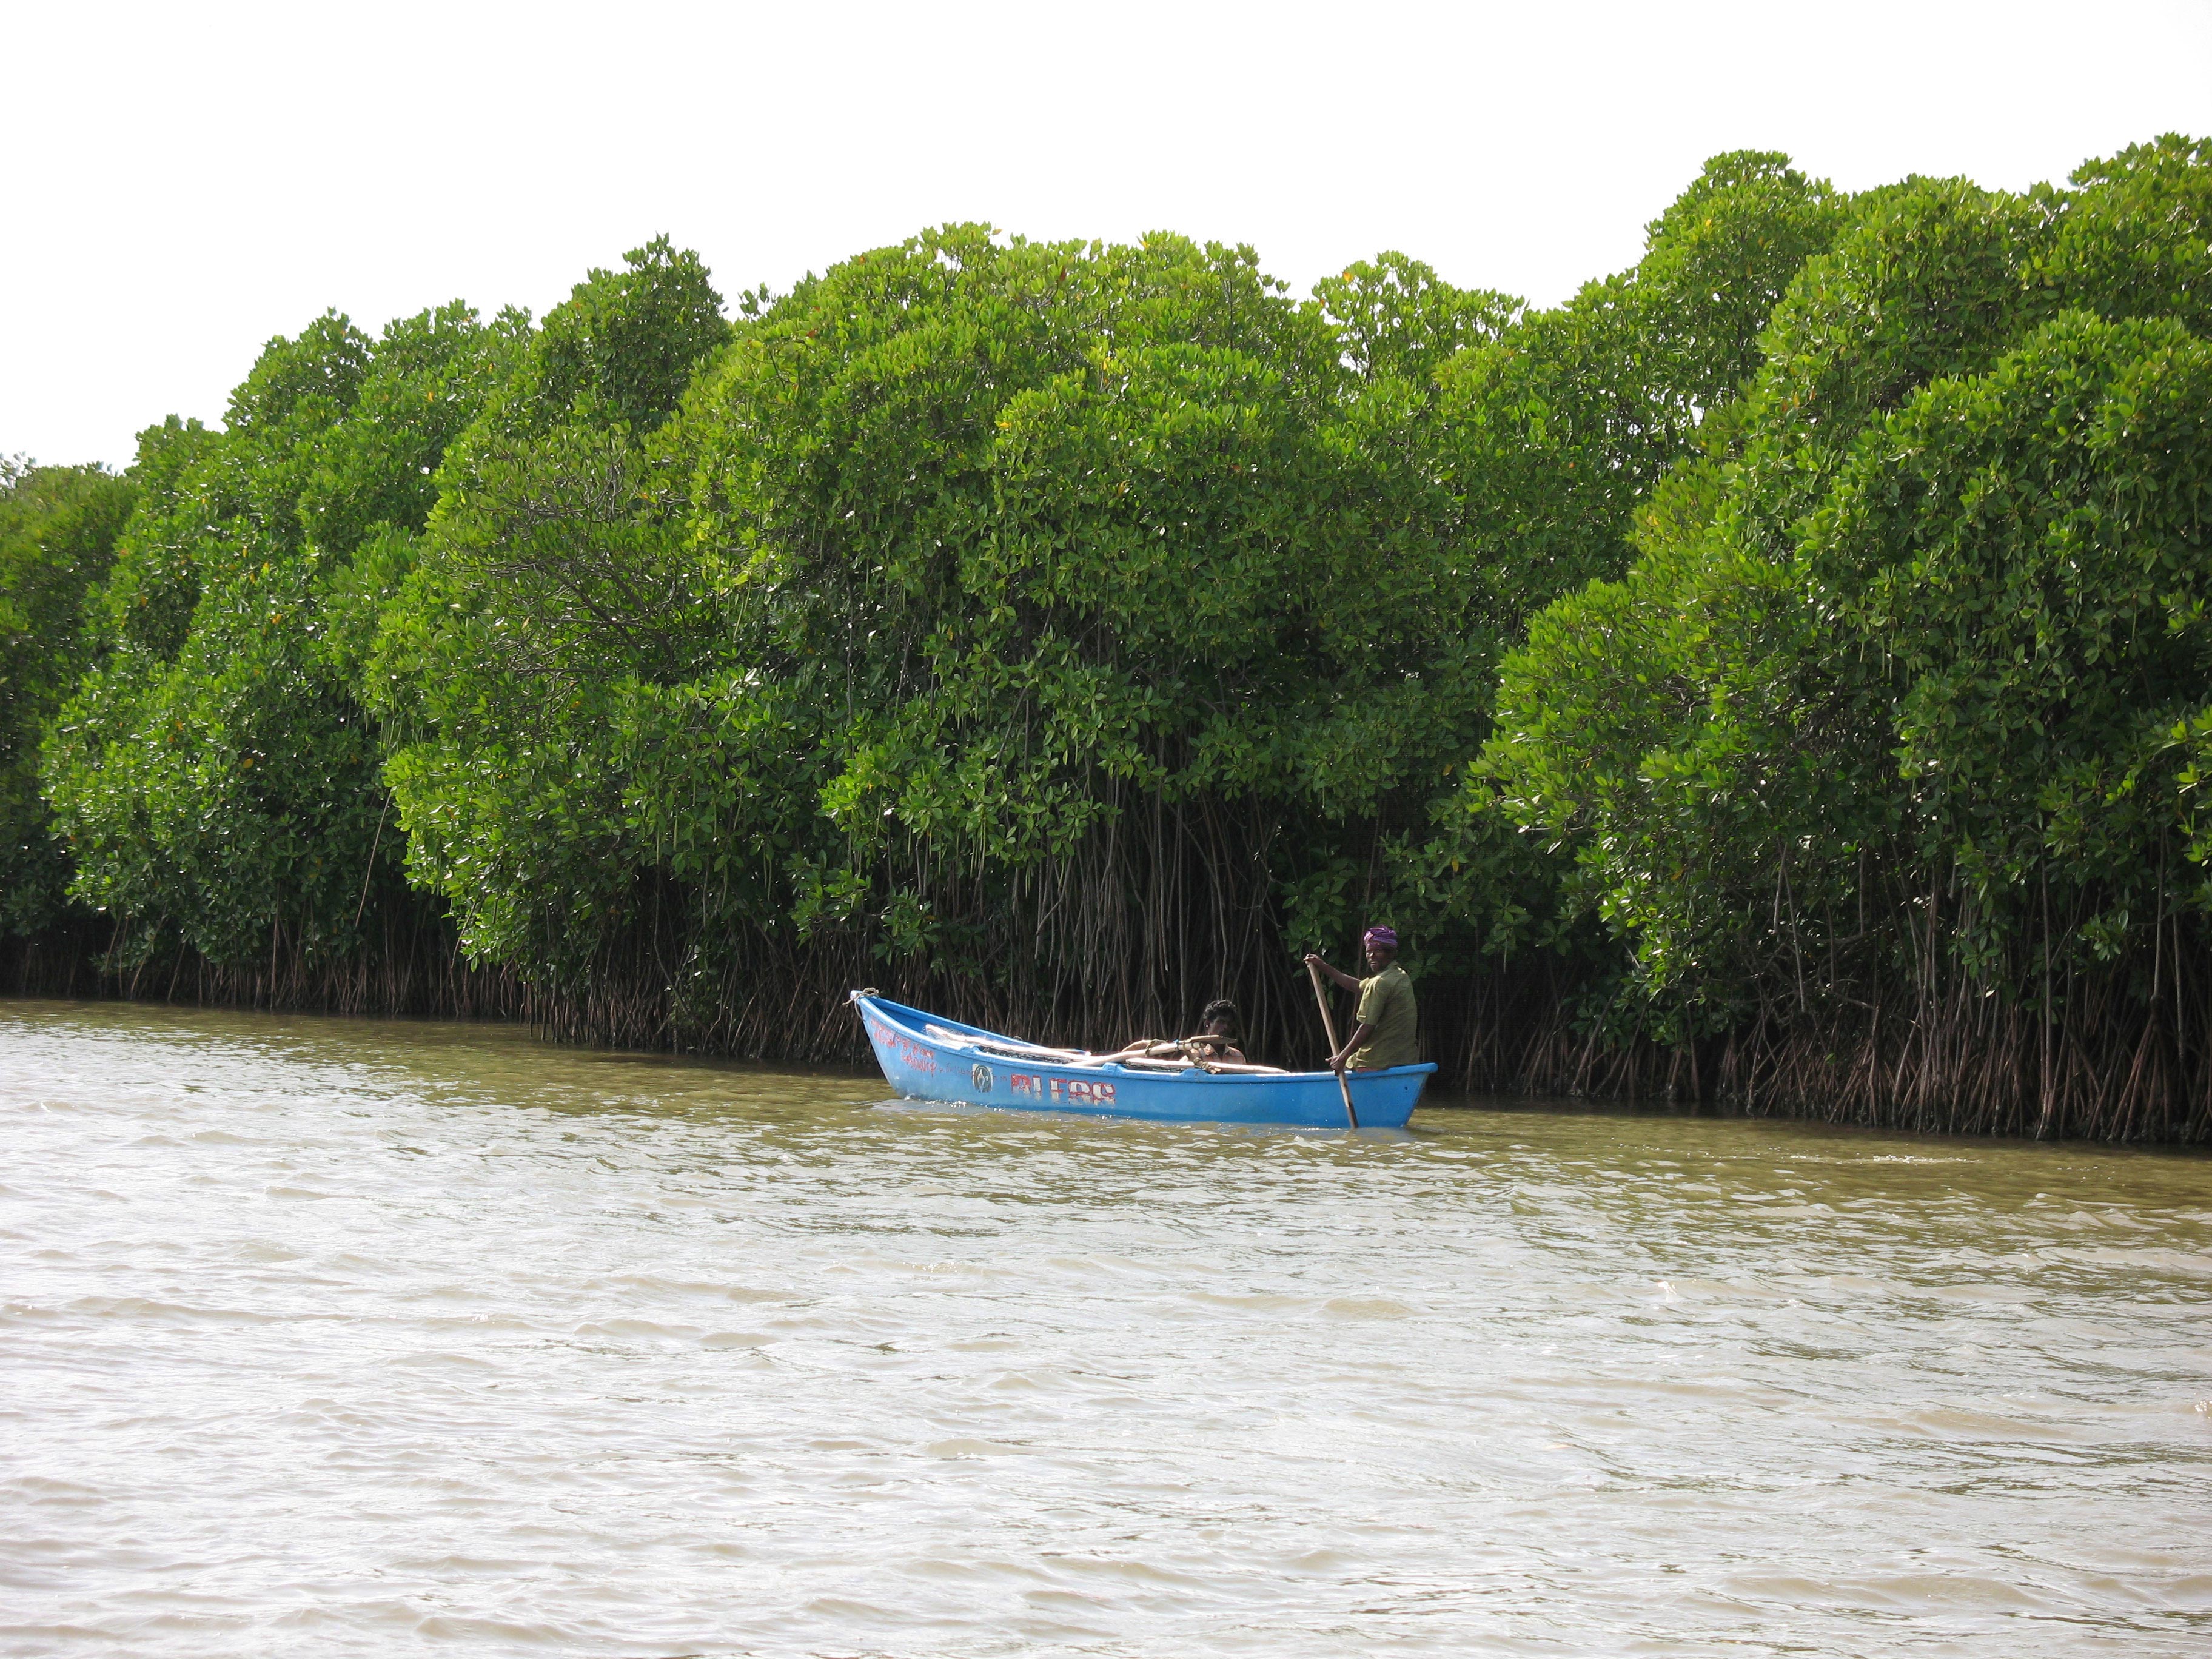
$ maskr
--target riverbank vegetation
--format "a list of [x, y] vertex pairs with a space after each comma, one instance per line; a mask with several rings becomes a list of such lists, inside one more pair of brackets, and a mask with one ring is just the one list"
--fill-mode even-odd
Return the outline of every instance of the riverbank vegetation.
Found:
[[656, 240], [538, 320], [447, 305], [366, 335], [334, 313], [266, 348], [216, 427], [149, 427], [129, 472], [16, 465], [0, 495], [0, 880], [17, 982], [311, 1006], [524, 1015], [574, 1039], [809, 1058], [851, 1053], [850, 985], [1050, 1039], [1118, 1042], [1231, 994], [1270, 1054], [1314, 1058], [1295, 955], [1387, 918], [1409, 938], [1431, 1054], [1472, 1086], [1727, 1097], [1763, 1109], [1960, 1130], [2197, 1139], [2212, 1129], [2212, 839], [2199, 793], [2212, 753], [2212, 146], [2167, 137], [2020, 196], [1925, 178], [1847, 196], [1762, 153], [1720, 156], [1649, 228], [1643, 259], [1551, 309], [1455, 285], [1395, 252], [1292, 294], [1247, 251], [1158, 234], [1133, 246], [1038, 243], [956, 224], [726, 305], [696, 257]]

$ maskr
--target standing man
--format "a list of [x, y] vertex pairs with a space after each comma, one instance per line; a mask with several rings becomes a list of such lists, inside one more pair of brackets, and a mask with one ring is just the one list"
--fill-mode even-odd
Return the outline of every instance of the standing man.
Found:
[[1343, 988], [1358, 993], [1355, 1028], [1328, 1063], [1332, 1070], [1375, 1070], [1419, 1063], [1416, 1000], [1408, 977], [1395, 962], [1399, 941], [1394, 928], [1378, 925], [1365, 931], [1362, 947], [1371, 975], [1363, 981], [1334, 968], [1316, 954], [1309, 952], [1304, 959]]

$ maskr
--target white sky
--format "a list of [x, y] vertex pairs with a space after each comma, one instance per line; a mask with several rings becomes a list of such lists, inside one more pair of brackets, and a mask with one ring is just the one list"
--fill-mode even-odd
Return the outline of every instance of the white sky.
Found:
[[125, 464], [136, 430], [172, 411], [215, 421], [262, 343], [335, 305], [366, 328], [452, 297], [544, 310], [585, 272], [663, 230], [706, 254], [724, 291], [773, 285], [947, 219], [978, 219], [1034, 237], [1131, 239], [1156, 228], [1256, 246], [1267, 268], [1301, 288], [1354, 258], [1398, 247], [1455, 280], [1552, 301], [1638, 257], [1642, 228], [1718, 150], [1777, 148], [1848, 189], [1924, 172], [2018, 189], [2163, 130], [2212, 134], [2212, 0], [1672, 3], [602, 3], [298, 0], [280, 5], [0, 1], [6, 240], [0, 247], [0, 453]]

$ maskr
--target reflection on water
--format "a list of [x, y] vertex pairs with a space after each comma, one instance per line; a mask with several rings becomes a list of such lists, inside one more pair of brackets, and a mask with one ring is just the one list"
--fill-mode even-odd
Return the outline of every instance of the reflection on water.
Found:
[[1443, 1653], [2200, 1654], [2211, 1631], [2212, 1161], [2180, 1156], [1933, 1140], [1690, 1117], [1425, 1109], [1397, 1138], [1116, 1125], [884, 1105], [879, 1081], [556, 1050], [504, 1030], [0, 1002], [0, 1644], [6, 1651], [226, 1655], [453, 1650], [938, 1656]]

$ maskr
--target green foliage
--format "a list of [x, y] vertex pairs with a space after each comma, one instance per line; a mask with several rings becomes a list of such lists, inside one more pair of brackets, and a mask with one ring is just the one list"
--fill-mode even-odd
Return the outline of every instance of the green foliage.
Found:
[[665, 234], [625, 255], [626, 270], [617, 274], [595, 268], [546, 319], [532, 344], [521, 388], [540, 408], [575, 416], [594, 425], [622, 423], [641, 435], [672, 413], [698, 366], [727, 343], [730, 330], [708, 271], [695, 252], [676, 250]]
[[395, 323], [374, 343], [334, 313], [268, 347], [232, 400], [222, 434], [172, 422], [142, 436], [138, 499], [93, 623], [98, 659], [53, 724], [45, 754], [46, 790], [77, 859], [73, 892], [124, 924], [125, 947], [143, 953], [173, 935], [220, 964], [270, 961], [282, 941], [311, 961], [361, 950], [371, 890], [390, 898], [392, 884], [374, 882], [384, 811], [378, 739], [352, 689], [367, 632], [434, 498], [430, 479], [447, 441], [471, 417], [510, 356], [511, 325], [486, 329], [464, 307], [453, 306]]
[[1826, 184], [1800, 173], [1779, 153], [1741, 151], [1709, 160], [1698, 179], [1647, 228], [1647, 250], [1632, 275], [1636, 350], [1655, 405], [1709, 412], [1737, 395], [1762, 367], [1761, 334], [1808, 259], [1825, 252], [1853, 216], [1852, 204]]
[[1760, 362], [1759, 343], [1776, 299], [1843, 228], [1847, 210], [1829, 187], [1796, 173], [1782, 156], [1745, 152], [1715, 158], [1688, 191], [1648, 228], [1647, 254], [1632, 271], [1589, 284], [1563, 307], [1524, 314], [1495, 339], [1462, 355], [1445, 370], [1443, 457], [1465, 516], [1465, 535], [1505, 579], [1504, 609], [1519, 617], [1589, 580], [1616, 577], [1629, 562], [1632, 517], [1669, 467], [1700, 452], [1700, 422], [1734, 398]]
[[[1632, 559], [1632, 538], [1684, 514], [1701, 527], [1717, 500], [1718, 477], [1743, 428], [1742, 395], [1762, 364], [1760, 341], [1776, 300], [1849, 223], [1849, 204], [1776, 155], [1745, 152], [1715, 157], [1688, 191], [1647, 228], [1647, 253], [1633, 270], [1587, 286], [1559, 309], [1524, 313], [1495, 339], [1462, 354], [1444, 369], [1438, 453], [1458, 511], [1457, 539], [1471, 566], [1482, 571], [1500, 642], [1510, 647], [1552, 601], [1567, 607], [1550, 640], [1579, 647], [1577, 589], [1621, 577]], [[1564, 823], [1543, 838], [1514, 835], [1508, 819], [1488, 811], [1493, 784], [1457, 771], [1464, 787], [1437, 802], [1434, 832], [1400, 850], [1397, 908], [1496, 957], [1534, 949], [1569, 955], [1587, 971], [1599, 944], [1578, 924], [1591, 900], [1562, 866]], [[1528, 659], [1543, 665], [1523, 690], [1509, 672], [1500, 696], [1509, 733], [1532, 720], [1571, 742], [1602, 708], [1549, 711], [1550, 647], [1537, 641]]]
[[2162, 843], [2180, 815], [2172, 730], [2204, 712], [2212, 685], [2212, 346], [2168, 319], [2115, 323], [2069, 311], [2039, 329], [1986, 374], [1930, 386], [1860, 446], [1804, 544], [1808, 574], [1861, 639], [1879, 642], [1891, 665], [1895, 758], [1920, 862], [1959, 861], [1984, 907], [1997, 907], [2045, 879], [2100, 894], [2100, 908], [2154, 915]]
[[1755, 386], [1758, 430], [1778, 451], [1770, 509], [1821, 487], [1868, 422], [1894, 410], [1914, 391], [1936, 378], [1981, 371], [2046, 312], [2049, 303], [2033, 277], [2038, 260], [2049, 246], [2057, 204], [2045, 191], [2025, 198], [1980, 190], [1964, 180], [1912, 180], [1870, 194], [1832, 252], [1808, 261], [1778, 309], [1761, 345], [1766, 357]]
[[[1504, 947], [1526, 938], [1552, 878], [1517, 842], [1430, 826], [1487, 730], [1496, 665], [1534, 607], [1626, 563], [1631, 514], [1747, 370], [1772, 297], [1843, 221], [1834, 195], [1769, 155], [1725, 156], [1656, 224], [1644, 264], [1553, 313], [1449, 285], [1402, 254], [1353, 265], [1297, 304], [1243, 251], [1156, 236], [1136, 246], [1030, 243], [958, 225], [852, 259], [749, 316], [665, 427], [552, 372], [542, 336], [526, 373], [449, 458], [425, 562], [385, 621], [370, 694], [399, 742], [390, 763], [416, 878], [445, 896], [471, 951], [579, 983], [674, 890], [687, 907], [687, 949], [713, 956], [739, 933], [859, 932], [924, 954], [1012, 927], [995, 972], [1029, 973], [1022, 898], [1082, 867], [1106, 910], [1160, 877], [1175, 822], [1205, 821], [1212, 860], [1260, 878], [1239, 904], [1282, 904], [1291, 935], [1338, 937], [1382, 903]], [[595, 276], [579, 327], [623, 309], [680, 336], [678, 307], [623, 300], [620, 282], [664, 283], [675, 264], [634, 262], [629, 279]]]
[[[625, 792], [633, 753], [653, 764], [663, 750], [653, 690], [710, 662], [702, 653], [720, 617], [678, 531], [682, 488], [689, 481], [663, 428], [700, 362], [731, 338], [704, 267], [661, 239], [629, 254], [625, 272], [593, 271], [525, 343], [516, 368], [444, 461], [420, 565], [384, 609], [362, 687], [384, 724], [410, 878], [446, 899], [471, 952], [567, 983], [588, 972], [601, 945], [629, 920], [632, 871], [627, 852], [643, 819], [665, 820], [660, 796]], [[683, 846], [694, 842], [689, 821], [666, 832]]]
[[1522, 312], [1522, 301], [1492, 291], [1458, 289], [1442, 281], [1431, 267], [1401, 253], [1388, 251], [1371, 262], [1355, 262], [1337, 276], [1314, 283], [1315, 299], [1340, 338], [1345, 365], [1366, 381], [1393, 375], [1415, 389], [1426, 390], [1443, 365], [1462, 350], [1497, 338]]
[[[1510, 304], [1455, 290], [1395, 255], [1325, 285], [1322, 303], [1297, 304], [1242, 251], [1155, 236], [1137, 247], [1008, 242], [959, 225], [854, 258], [757, 313], [669, 423], [640, 441], [622, 423], [576, 422], [520, 451], [497, 434], [498, 414], [458, 449], [411, 601], [386, 615], [376, 696], [404, 740], [391, 763], [417, 876], [448, 897], [471, 948], [561, 979], [585, 975], [673, 882], [689, 906], [690, 948], [714, 957], [741, 933], [870, 933], [903, 952], [951, 948], [1009, 919], [1043, 871], [1107, 857], [1117, 882], [1164, 854], [1150, 839], [1164, 810], [1232, 815], [1247, 836], [1294, 813], [1319, 829], [1287, 854], [1291, 881], [1345, 908], [1341, 865], [1367, 860], [1378, 822], [1413, 814], [1479, 735], [1501, 626], [1452, 540], [1455, 506], [1434, 479], [1433, 363], [1498, 329]], [[949, 866], [981, 883], [953, 908], [932, 890]]]
[[2072, 176], [2078, 189], [2068, 199], [2040, 276], [2057, 301], [2110, 318], [2169, 316], [2201, 337], [2212, 333], [2212, 142], [2166, 135], [2148, 144], [2132, 146], [2112, 159], [2087, 162]]
[[[46, 722], [46, 787], [84, 900], [221, 962], [358, 952], [405, 875], [448, 911], [469, 953], [590, 1001], [641, 980], [665, 1036], [708, 1028], [764, 974], [883, 969], [1093, 1024], [1277, 979], [1282, 951], [1394, 917], [1427, 973], [1540, 976], [1588, 1039], [1693, 1041], [1966, 988], [2008, 1006], [2096, 971], [2148, 1007], [2167, 982], [2166, 947], [2212, 905], [2205, 506], [2212, 292], [2212, 146], [2167, 136], [2022, 195], [1920, 178], [1849, 198], [1766, 152], [1722, 155], [1650, 226], [1642, 259], [1550, 309], [1454, 284], [1395, 252], [1291, 295], [1247, 250], [1156, 234], [1135, 245], [1032, 242], [952, 224], [741, 301], [733, 324], [699, 259], [661, 238], [584, 280], [539, 327], [445, 307], [366, 337], [335, 315], [268, 348], [216, 433], [174, 421], [146, 432], [130, 481], [10, 474], [4, 603], [90, 618], [5, 685], [15, 732]], [[20, 865], [37, 812], [9, 808]]]
[[43, 727], [82, 672], [86, 653], [80, 623], [83, 596], [107, 571], [118, 532], [132, 508], [133, 486], [99, 467], [41, 466], [0, 457], [0, 933], [32, 935], [58, 918], [70, 870], [39, 791], [37, 762]]
[[[841, 719], [829, 799], [854, 834], [874, 836], [883, 823], [1016, 862], [1062, 850], [1097, 817], [1109, 781], [1151, 789], [1267, 783], [1344, 814], [1370, 807], [1391, 770], [1383, 744], [1362, 740], [1462, 611], [1443, 575], [1422, 482], [1376, 466], [1346, 417], [1391, 422], [1401, 412], [1356, 404], [1331, 330], [1258, 274], [1247, 253], [1157, 238], [1135, 249], [994, 244], [957, 228], [846, 267], [769, 318], [702, 395], [703, 465], [718, 494], [698, 532], [754, 555], [735, 595], [762, 659], [806, 673], [832, 659], [856, 706]], [[943, 253], [958, 261], [958, 280], [936, 283]], [[829, 350], [818, 343], [833, 319], [844, 334]], [[978, 339], [1013, 344], [985, 358]]]
[[1635, 568], [1552, 606], [1503, 671], [1499, 726], [1465, 805], [1477, 823], [1498, 813], [1574, 859], [1569, 899], [1629, 945], [1640, 994], [1628, 1018], [1666, 1036], [1733, 1025], [1759, 1007], [1878, 996], [1886, 982], [1928, 984], [1954, 970], [2008, 995], [2063, 961], [2115, 960], [2184, 901], [2174, 836], [2193, 824], [2193, 744], [2206, 725], [2206, 343], [2191, 330], [2203, 287], [2206, 151], [2170, 138], [2077, 173], [2078, 191], [2010, 197], [1953, 181], [1915, 181], [1869, 196], [1831, 252], [1808, 260], [1776, 311], [1746, 397], [1640, 509]]

